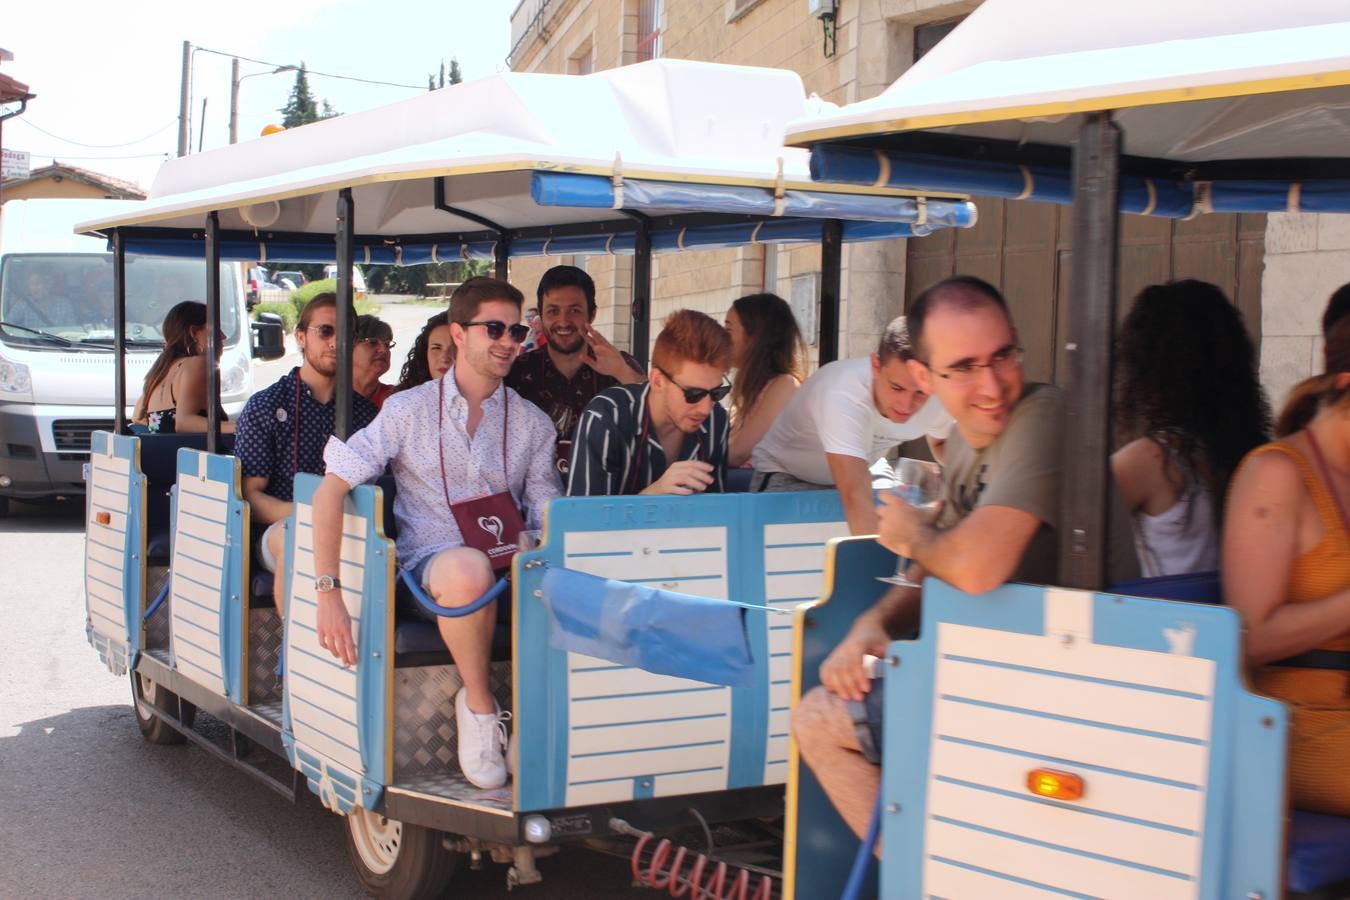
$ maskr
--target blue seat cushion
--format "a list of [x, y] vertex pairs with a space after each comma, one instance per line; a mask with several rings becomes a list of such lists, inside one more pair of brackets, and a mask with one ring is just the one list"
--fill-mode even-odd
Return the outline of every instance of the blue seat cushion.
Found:
[[1142, 578], [1119, 582], [1110, 586], [1109, 591], [1124, 595], [1212, 604], [1222, 604], [1223, 600], [1219, 573], [1215, 571], [1188, 574]]
[[1350, 818], [1339, 817], [1296, 810], [1292, 813], [1289, 836], [1289, 854], [1287, 863], [1288, 887], [1291, 891], [1312, 892], [1331, 884], [1350, 879]]

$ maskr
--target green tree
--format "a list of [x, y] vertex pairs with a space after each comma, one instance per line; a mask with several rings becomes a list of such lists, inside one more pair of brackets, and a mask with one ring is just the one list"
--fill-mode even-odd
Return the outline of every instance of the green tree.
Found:
[[462, 82], [462, 74], [460, 66], [456, 58], [451, 58], [450, 63], [449, 84], [458, 84]]
[[449, 68], [447, 82], [447, 68], [444, 59], [440, 62], [439, 73], [433, 73], [428, 76], [428, 91], [444, 87], [448, 84], [458, 84], [462, 82], [462, 72], [457, 58], [451, 58]]
[[286, 128], [291, 128], [340, 115], [325, 98], [322, 102], [322, 106], [309, 87], [306, 65], [302, 62], [296, 74], [296, 79], [286, 106], [279, 111], [283, 114], [282, 126]]

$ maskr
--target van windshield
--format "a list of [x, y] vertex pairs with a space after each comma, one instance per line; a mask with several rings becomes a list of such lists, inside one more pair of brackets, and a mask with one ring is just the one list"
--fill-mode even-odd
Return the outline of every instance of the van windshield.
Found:
[[[7, 254], [0, 269], [0, 340], [11, 345], [111, 347], [113, 342], [113, 267], [111, 254]], [[161, 329], [166, 313], [182, 300], [205, 301], [205, 260], [138, 256], [126, 257], [127, 345], [152, 349], [163, 345]], [[221, 325], [228, 346], [236, 341], [240, 328], [237, 303], [229, 301], [238, 294], [238, 266], [221, 264]]]

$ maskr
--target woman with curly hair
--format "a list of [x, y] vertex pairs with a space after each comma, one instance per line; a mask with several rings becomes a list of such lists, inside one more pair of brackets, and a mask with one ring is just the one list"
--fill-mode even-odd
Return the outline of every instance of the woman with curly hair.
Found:
[[1249, 453], [1234, 477], [1223, 537], [1223, 579], [1226, 601], [1241, 613], [1246, 627], [1245, 648], [1255, 690], [1294, 707], [1289, 760], [1289, 786], [1293, 807], [1350, 817], [1350, 693], [1346, 689], [1350, 658], [1350, 317], [1331, 324], [1326, 346], [1327, 373], [1307, 379], [1294, 388], [1280, 421], [1296, 423], [1296, 430]]
[[1240, 313], [1214, 284], [1190, 279], [1146, 287], [1138, 296], [1122, 327], [1118, 350], [1119, 372], [1116, 428], [1123, 445], [1112, 457], [1112, 470], [1133, 517], [1136, 548], [1143, 576], [1151, 577], [1217, 570], [1219, 562], [1219, 535], [1230, 477], [1245, 454], [1269, 439], [1271, 412], [1259, 382], [1255, 350]]
[[406, 390], [442, 376], [453, 365], [455, 348], [450, 336], [449, 315], [446, 311], [430, 317], [414, 343], [401, 370], [399, 380], [393, 392]]
[[804, 378], [805, 345], [788, 302], [772, 293], [760, 293], [741, 297], [734, 302], [725, 319], [725, 326], [731, 337], [735, 376], [730, 397], [731, 429], [728, 465], [732, 467], [748, 466], [752, 452], [791, 399]]

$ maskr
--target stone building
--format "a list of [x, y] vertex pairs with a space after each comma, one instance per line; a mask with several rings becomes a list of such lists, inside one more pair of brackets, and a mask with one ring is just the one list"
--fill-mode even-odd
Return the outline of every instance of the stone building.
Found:
[[[866, 99], [882, 91], [978, 5], [979, 0], [839, 0], [831, 34], [808, 7], [832, 4], [825, 0], [522, 0], [511, 18], [513, 70], [580, 74], [661, 57], [787, 68], [800, 74], [807, 90], [839, 105]], [[1220, 285], [1242, 310], [1261, 345], [1263, 377], [1277, 407], [1291, 384], [1314, 371], [1321, 356], [1318, 320], [1330, 290], [1350, 279], [1350, 217], [1285, 215], [1207, 215], [1188, 221], [1126, 216], [1121, 229], [1121, 301], [1124, 306], [1143, 285], [1168, 278], [1200, 277]], [[843, 256], [840, 357], [869, 353], [886, 322], [923, 286], [954, 272], [976, 274], [998, 285], [1009, 297], [1026, 349], [1030, 376], [1048, 380], [1062, 377], [1061, 352], [1072, 254], [1068, 210], [1043, 204], [979, 199], [980, 223], [971, 229], [904, 241], [846, 245]], [[754, 247], [653, 257], [653, 337], [666, 313], [681, 307], [699, 308], [720, 319], [732, 300], [744, 293], [773, 289], [805, 311], [819, 281], [819, 253], [815, 248]], [[594, 275], [600, 290], [599, 326], [620, 341], [628, 340], [630, 258], [592, 257], [575, 261]], [[555, 259], [513, 262], [512, 279], [527, 290]]]

